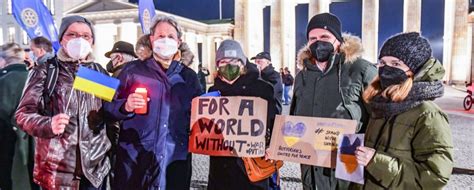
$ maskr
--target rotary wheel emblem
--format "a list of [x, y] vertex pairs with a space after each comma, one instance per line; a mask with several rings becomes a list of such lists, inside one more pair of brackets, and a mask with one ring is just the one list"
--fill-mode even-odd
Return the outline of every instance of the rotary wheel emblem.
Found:
[[35, 27], [38, 23], [38, 15], [34, 10], [30, 8], [25, 8], [21, 13], [21, 18], [24, 24], [28, 27]]
[[147, 9], [146, 8], [143, 12], [143, 17], [142, 19], [144, 20], [142, 20], [146, 30], [149, 30], [151, 21], [150, 14], [149, 10]]

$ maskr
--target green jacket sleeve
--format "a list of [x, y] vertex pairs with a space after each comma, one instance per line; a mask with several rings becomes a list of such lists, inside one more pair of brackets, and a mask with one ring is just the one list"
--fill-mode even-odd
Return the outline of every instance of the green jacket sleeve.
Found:
[[398, 186], [403, 183], [417, 184], [421, 189], [440, 189], [447, 184], [452, 171], [453, 165], [452, 151], [453, 147], [451, 132], [446, 116], [440, 112], [430, 112], [421, 115], [416, 124], [412, 144], [413, 160], [401, 159], [383, 152], [376, 152], [373, 159], [366, 168], [366, 171], [379, 182], [379, 184], [387, 188], [403, 188]]

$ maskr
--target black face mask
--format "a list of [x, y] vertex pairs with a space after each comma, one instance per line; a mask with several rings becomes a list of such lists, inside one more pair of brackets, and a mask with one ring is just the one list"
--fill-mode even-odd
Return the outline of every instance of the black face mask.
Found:
[[312, 56], [319, 62], [324, 62], [328, 61], [330, 57], [333, 53], [334, 51], [334, 47], [332, 43], [323, 41], [317, 41], [312, 44], [309, 46]]
[[380, 84], [382, 89], [386, 89], [388, 87], [392, 85], [400, 84], [404, 82], [408, 79], [408, 77], [403, 70], [398, 68], [387, 66], [383, 66], [379, 68], [378, 72], [380, 79]]
[[106, 66], [106, 70], [110, 73], [113, 73], [115, 70], [113, 66], [113, 65], [112, 61], [109, 61]]

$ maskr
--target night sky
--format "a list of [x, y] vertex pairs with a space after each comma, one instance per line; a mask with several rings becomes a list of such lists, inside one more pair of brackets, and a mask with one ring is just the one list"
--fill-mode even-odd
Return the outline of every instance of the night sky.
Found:
[[[444, 25], [444, 0], [422, 0], [422, 7], [421, 30], [422, 34], [429, 39], [433, 49], [433, 53], [436, 58], [442, 60]], [[219, 19], [219, 0], [155, 0], [155, 7], [160, 10], [196, 20], [206, 20]], [[403, 0], [379, 0], [379, 41], [379, 50], [386, 38], [403, 31]], [[346, 0], [346, 2], [335, 2], [330, 4], [330, 12], [337, 15], [340, 19], [342, 23], [342, 30], [361, 37], [362, 13], [362, 0]], [[295, 7], [296, 45], [295, 52], [306, 43], [306, 26], [308, 19], [308, 4], [300, 4]], [[271, 14], [269, 5], [263, 9], [264, 37], [264, 50], [269, 52], [270, 38], [270, 18]], [[223, 18], [234, 18], [234, 0], [222, 0], [223, 14]], [[131, 3], [136, 3], [138, 0], [130, 0]]]

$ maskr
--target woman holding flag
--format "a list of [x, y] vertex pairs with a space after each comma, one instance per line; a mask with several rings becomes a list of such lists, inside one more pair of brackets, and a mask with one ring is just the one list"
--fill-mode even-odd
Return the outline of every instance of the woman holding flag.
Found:
[[94, 62], [91, 50], [94, 43], [94, 33], [90, 21], [80, 16], [69, 16], [63, 18], [60, 27], [59, 38], [61, 46], [55, 58], [45, 64], [35, 67], [31, 73], [16, 113], [16, 120], [20, 128], [36, 138], [34, 176], [34, 181], [42, 187], [46, 189], [105, 189], [104, 180], [110, 169], [110, 163], [106, 155], [111, 146], [106, 134], [105, 120], [101, 111], [102, 100], [93, 95], [72, 89], [77, 69], [81, 66], [103, 73], [107, 73], [99, 64]]

